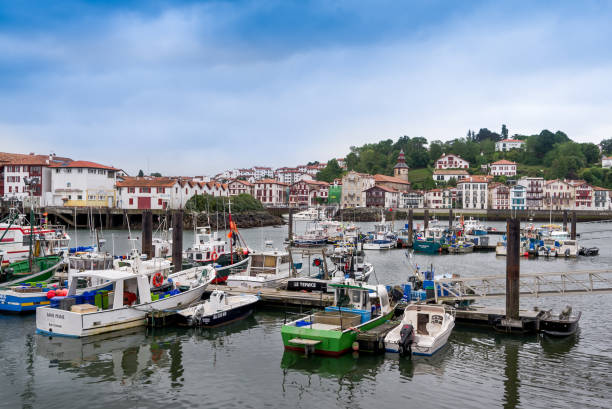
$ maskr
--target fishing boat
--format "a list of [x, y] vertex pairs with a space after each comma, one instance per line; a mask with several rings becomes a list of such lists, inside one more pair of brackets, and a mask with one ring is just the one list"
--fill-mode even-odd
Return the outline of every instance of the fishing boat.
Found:
[[[110, 270], [86, 271], [74, 274], [69, 281], [68, 296], [59, 301], [59, 305], [39, 307], [36, 311], [36, 333], [52, 336], [85, 337], [145, 325], [147, 313], [177, 309], [200, 299], [207, 286], [215, 277], [214, 269], [210, 266], [202, 266], [171, 274], [165, 277], [160, 273], [150, 276], [146, 274], [137, 274], [124, 270]], [[112, 287], [101, 307], [83, 302], [76, 296], [78, 279], [94, 279], [107, 281]], [[152, 291], [155, 287], [159, 287], [169, 283], [168, 291], [161, 293]]]
[[432, 238], [428, 238], [426, 239], [421, 236], [416, 236], [413, 242], [413, 250], [418, 253], [433, 254], [440, 253], [442, 249], [442, 245], [440, 241], [437, 241]]
[[488, 228], [478, 220], [471, 217], [463, 223], [463, 227], [465, 234], [473, 235], [477, 236], [486, 235], [488, 234]]
[[[35, 256], [51, 255], [63, 253], [67, 254], [70, 237], [66, 232], [64, 226], [53, 226], [49, 225], [41, 226], [31, 226], [26, 215], [19, 213], [14, 209], [11, 209], [9, 215], [0, 222], [0, 251], [4, 262], [12, 263], [16, 261], [27, 259], [31, 253]], [[32, 213], [29, 218], [34, 220], [34, 214]]]
[[582, 313], [574, 314], [571, 306], [567, 306], [558, 314], [554, 314], [550, 311], [546, 311], [539, 319], [539, 330], [544, 334], [555, 337], [560, 337], [572, 335], [578, 330], [578, 324]]
[[59, 256], [46, 256], [32, 259], [32, 269], [30, 269], [29, 260], [21, 260], [7, 265], [3, 267], [0, 273], [0, 300], [0, 312], [9, 312], [18, 313], [32, 311], [40, 306], [49, 304], [47, 297], [47, 291], [53, 288], [48, 282], [52, 278], [56, 271], [64, 266], [64, 260]]
[[390, 303], [386, 287], [382, 285], [373, 286], [355, 283], [354, 280], [348, 280], [341, 284], [329, 284], [334, 290], [334, 304], [322, 311], [306, 315], [281, 327], [281, 334], [285, 349], [311, 352], [322, 355], [338, 356], [350, 351], [359, 331], [367, 331], [384, 323], [392, 317], [394, 311]]
[[440, 305], [427, 305], [413, 304], [406, 307], [401, 323], [389, 332], [384, 339], [385, 349], [388, 352], [400, 353], [400, 355], [418, 355], [431, 356], [441, 349], [447, 342], [450, 335], [455, 324], [454, 309]]
[[570, 234], [564, 230], [553, 230], [550, 235], [550, 239], [554, 240], [557, 251], [558, 256], [567, 257], [577, 257], [579, 253], [580, 248], [576, 240], [571, 238]]
[[211, 294], [209, 299], [194, 306], [178, 311], [178, 315], [180, 318], [179, 324], [201, 327], [214, 327], [230, 323], [245, 318], [251, 314], [254, 309], [255, 305], [259, 300], [259, 297], [255, 295], [244, 295], [228, 296], [224, 291], [214, 290]]
[[449, 253], [454, 254], [460, 254], [469, 253], [473, 252], [474, 248], [474, 244], [470, 242], [460, 240], [456, 242], [449, 244], [449, 245], [447, 249]]
[[218, 275], [212, 284], [218, 284], [226, 281], [229, 273], [234, 267], [238, 267], [244, 265], [242, 262], [248, 258], [249, 251], [248, 247], [244, 244], [237, 246], [237, 240], [243, 241], [234, 226], [230, 220], [230, 225], [234, 227], [231, 231], [229, 240], [226, 241], [219, 237], [218, 232], [212, 230], [210, 226], [196, 228], [194, 234], [194, 241], [191, 247], [183, 252], [183, 257], [193, 264], [200, 265], [213, 265], [217, 267], [230, 267], [223, 269], [219, 268], [216, 270]]
[[225, 283], [231, 287], [259, 288], [262, 287], [277, 287], [281, 281], [289, 277], [292, 269], [290, 261], [289, 251], [276, 249], [259, 251], [252, 250], [246, 266], [241, 272], [234, 274], [229, 274]]
[[327, 244], [328, 236], [327, 230], [317, 221], [307, 224], [306, 230], [303, 234], [294, 236], [293, 245], [296, 247], [311, 247], [322, 246]]
[[318, 209], [314, 208], [309, 208], [309, 209], [296, 213], [292, 216], [294, 220], [309, 221], [315, 221], [320, 219], [321, 213]]
[[411, 242], [411, 231], [409, 228], [408, 224], [404, 224], [406, 226], [398, 231], [397, 240], [397, 247], [404, 248], [408, 247], [408, 246]]

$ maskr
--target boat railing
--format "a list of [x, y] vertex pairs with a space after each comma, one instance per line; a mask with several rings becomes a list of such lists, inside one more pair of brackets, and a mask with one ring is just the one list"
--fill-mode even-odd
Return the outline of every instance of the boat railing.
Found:
[[[289, 311], [285, 309], [284, 314], [284, 324], [287, 324], [289, 317], [289, 322], [293, 321], [300, 317], [307, 317], [314, 316], [315, 312], [320, 311], [318, 310], [313, 310], [315, 309], [304, 311]], [[312, 325], [312, 321], [311, 319], [311, 324], [309, 325]]]
[[452, 306], [444, 304], [445, 312], [449, 314], [454, 318], [456, 317], [456, 308], [455, 308]]

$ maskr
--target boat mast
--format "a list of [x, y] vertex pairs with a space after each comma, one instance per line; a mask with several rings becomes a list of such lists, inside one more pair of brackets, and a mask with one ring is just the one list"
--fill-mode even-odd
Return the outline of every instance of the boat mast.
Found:
[[230, 264], [233, 264], [233, 227], [232, 223], [231, 206], [231, 199], [228, 199], [229, 213], [228, 211], [229, 217], [229, 224], [230, 230], [229, 234], [230, 248]]

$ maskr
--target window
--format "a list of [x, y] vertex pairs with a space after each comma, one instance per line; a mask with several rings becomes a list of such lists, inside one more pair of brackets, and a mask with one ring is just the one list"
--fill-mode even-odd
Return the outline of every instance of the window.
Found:
[[133, 205], [133, 198], [129, 198], [129, 205]]
[[128, 193], [135, 193], [135, 188], [133, 187], [128, 187]]
[[105, 174], [105, 170], [99, 169], [98, 172], [98, 174]]
[[72, 169], [66, 168], [65, 171], [65, 173], [69, 174], [70, 172], [71, 174]]
[[58, 168], [54, 170], [56, 171], [55, 172], [58, 174], [60, 173], [60, 169]]
[[95, 174], [96, 172], [96, 170], [94, 169], [88, 169], [88, 173], [91, 174]]
[[158, 205], [160, 205], [161, 207], [162, 203], [162, 199], [160, 199], [162, 198], [158, 199]]
[[151, 193], [151, 188], [149, 187], [141, 187], [140, 189], [140, 193]]
[[78, 200], [82, 200], [82, 195], [78, 195], [77, 198]]
[[157, 193], [165, 193], [165, 188], [163, 187], [158, 187], [157, 189]]
[[9, 186], [8, 191], [11, 192], [12, 192], [12, 186]]
[[83, 174], [83, 169], [82, 168], [78, 168], [77, 171], [77, 173], [81, 174], [82, 172]]
[[94, 195], [89, 195], [88, 198], [88, 200], [95, 200], [96, 198], [96, 196]]

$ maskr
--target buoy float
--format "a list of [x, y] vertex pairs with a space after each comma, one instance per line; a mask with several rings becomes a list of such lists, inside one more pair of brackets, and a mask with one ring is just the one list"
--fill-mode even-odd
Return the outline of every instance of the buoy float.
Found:
[[359, 349], [359, 344], [356, 340], [354, 343], [353, 341], [352, 348], [354, 351], [358, 351]]
[[56, 296], [56, 292], [53, 290], [49, 290], [46, 294], [46, 298], [50, 300], [52, 298]]

